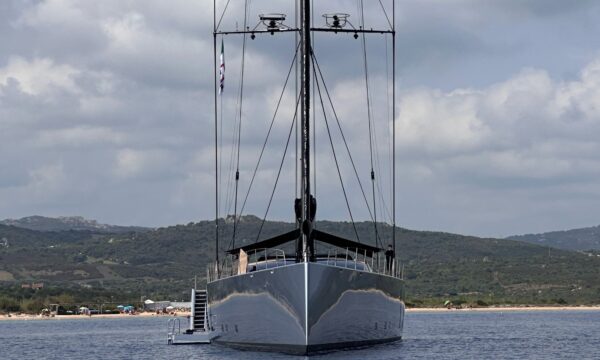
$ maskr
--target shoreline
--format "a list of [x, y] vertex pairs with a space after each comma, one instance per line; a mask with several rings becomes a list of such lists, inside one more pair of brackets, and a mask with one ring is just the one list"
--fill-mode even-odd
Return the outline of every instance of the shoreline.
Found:
[[176, 317], [180, 318], [190, 316], [190, 312], [178, 312], [172, 315], [170, 314], [157, 314], [153, 312], [142, 312], [134, 315], [126, 314], [96, 314], [91, 316], [87, 315], [65, 315], [45, 316], [29, 314], [13, 314], [9, 317], [6, 315], [0, 315], [0, 321], [7, 321], [20, 320], [24, 321], [37, 320], [83, 320], [106, 319], [117, 319], [143, 317], [158, 317], [167, 319]]
[[[406, 313], [458, 313], [481, 312], [532, 312], [555, 311], [600, 311], [600, 305], [595, 306], [503, 306], [491, 307], [461, 308], [457, 309], [453, 308], [407, 308]], [[143, 312], [134, 315], [124, 314], [98, 314], [90, 316], [86, 315], [57, 315], [52, 317], [28, 314], [13, 314], [9, 317], [5, 314], [0, 316], [0, 321], [21, 321], [44, 320], [83, 320], [106, 319], [119, 319], [139, 317], [158, 317], [167, 319], [176, 317], [180, 318], [190, 316], [190, 312], [178, 312], [172, 315], [157, 314], [152, 312]]]
[[405, 312], [412, 313], [432, 313], [455, 312], [525, 312], [548, 311], [600, 311], [600, 305], [588, 306], [590, 305], [582, 306], [535, 306], [524, 305], [520, 306], [504, 306], [484, 307], [462, 308], [447, 308], [443, 307], [439, 308], [407, 308]]

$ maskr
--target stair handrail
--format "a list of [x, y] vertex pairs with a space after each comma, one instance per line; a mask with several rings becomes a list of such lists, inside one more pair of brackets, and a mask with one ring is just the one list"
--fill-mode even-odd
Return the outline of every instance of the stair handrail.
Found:
[[[180, 319], [178, 318], [170, 318], [167, 325], [168, 327], [169, 335], [177, 335], [181, 333], [181, 328]], [[177, 328], [175, 327], [176, 325], [177, 323]]]

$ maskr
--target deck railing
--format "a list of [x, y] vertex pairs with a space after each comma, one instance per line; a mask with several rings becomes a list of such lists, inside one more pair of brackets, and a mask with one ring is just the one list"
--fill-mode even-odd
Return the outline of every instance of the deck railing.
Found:
[[237, 275], [242, 273], [275, 268], [285, 266], [288, 260], [284, 251], [280, 249], [272, 248], [263, 248], [247, 251], [247, 264], [245, 270], [240, 269], [240, 260], [238, 255], [230, 255], [226, 257], [218, 264], [214, 262], [208, 266], [207, 273], [208, 282]]
[[[362, 251], [357, 248], [350, 248], [340, 249], [337, 248], [329, 250], [326, 257], [318, 257], [316, 262], [328, 264], [327, 265], [390, 276], [403, 279], [403, 272], [396, 259], [387, 259], [384, 254], [376, 253], [369, 253], [365, 250]], [[243, 273], [275, 268], [291, 264], [292, 258], [286, 258], [285, 252], [280, 249], [256, 249], [248, 252], [246, 269], [241, 269], [239, 256], [235, 255], [230, 255], [218, 263], [214, 262], [208, 265], [207, 272], [207, 278], [209, 282], [238, 275]]]
[[349, 248], [341, 249], [335, 248], [328, 251], [326, 262], [328, 265], [364, 271], [374, 273], [386, 275], [398, 278], [402, 278], [402, 273], [399, 269], [398, 262], [396, 258], [388, 259], [387, 260], [385, 255], [380, 253], [370, 254], [365, 250], [361, 251], [357, 248]]

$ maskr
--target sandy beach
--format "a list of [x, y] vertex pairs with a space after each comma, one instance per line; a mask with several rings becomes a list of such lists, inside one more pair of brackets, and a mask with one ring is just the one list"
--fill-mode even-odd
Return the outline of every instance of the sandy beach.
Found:
[[[453, 309], [441, 308], [406, 308], [407, 313], [449, 313], [456, 312], [460, 313], [475, 312], [523, 312], [546, 311], [600, 311], [600, 305], [596, 306], [510, 306], [488, 307]], [[167, 319], [170, 317], [186, 317], [191, 314], [188, 312], [179, 312], [174, 315], [160, 315], [150, 312], [144, 312], [133, 315], [125, 314], [107, 314], [87, 316], [88, 315], [57, 315], [53, 317], [27, 314], [11, 314], [11, 316], [4, 315], [0, 315], [0, 321], [23, 320], [23, 321], [32, 320], [77, 320], [112, 319], [117, 319], [137, 317], [158, 317]]]
[[98, 314], [90, 316], [86, 315], [66, 315], [46, 316], [27, 314], [11, 314], [10, 317], [7, 315], [0, 315], [0, 321], [7, 320], [9, 321], [14, 320], [83, 320], [106, 319], [116, 319], [140, 317], [158, 317], [166, 319], [173, 317], [186, 317], [191, 314], [188, 312], [178, 312], [173, 315], [166, 315], [160, 314], [158, 315], [152, 312], [142, 312], [134, 315], [126, 314]]

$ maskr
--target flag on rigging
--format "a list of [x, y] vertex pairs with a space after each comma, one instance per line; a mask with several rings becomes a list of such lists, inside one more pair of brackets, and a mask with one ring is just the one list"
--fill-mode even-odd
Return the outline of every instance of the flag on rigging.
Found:
[[221, 45], [220, 62], [220, 66], [219, 71], [220, 77], [219, 94], [223, 94], [222, 93], [224, 89], [225, 72], [224, 51], [224, 46], [223, 39]]

